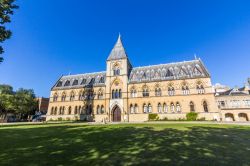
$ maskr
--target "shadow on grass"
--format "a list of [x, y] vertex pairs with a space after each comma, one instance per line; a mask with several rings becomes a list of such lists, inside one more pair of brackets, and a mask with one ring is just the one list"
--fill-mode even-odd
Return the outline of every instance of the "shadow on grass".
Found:
[[164, 128], [161, 130], [155, 130], [154, 127], [140, 127], [140, 128], [129, 126], [118, 127], [116, 126], [47, 126], [40, 128], [12, 128], [0, 129], [0, 165], [84, 165], [176, 165], [230, 165], [234, 166], [239, 165], [250, 165], [250, 128], [227, 128], [198, 126], [188, 127], [188, 130], [179, 130], [171, 128]]

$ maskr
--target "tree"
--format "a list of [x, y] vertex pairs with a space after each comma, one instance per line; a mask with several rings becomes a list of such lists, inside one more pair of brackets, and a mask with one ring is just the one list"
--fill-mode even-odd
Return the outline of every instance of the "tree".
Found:
[[[10, 38], [12, 33], [11, 32], [11, 31], [6, 29], [5, 26], [5, 24], [11, 22], [10, 16], [14, 14], [13, 10], [18, 8], [18, 6], [14, 4], [15, 0], [0, 0], [0, 41], [1, 43], [5, 41], [5, 40]], [[0, 46], [0, 54], [3, 54], [4, 52], [3, 48], [4, 47]], [[0, 57], [0, 62], [4, 61], [3, 60], [3, 57]]]
[[7, 85], [0, 85], [0, 119], [4, 119], [6, 118], [8, 113], [14, 112], [15, 108], [13, 101], [14, 101], [14, 95], [13, 88], [11, 86]]
[[37, 101], [35, 100], [35, 96], [34, 91], [30, 89], [26, 89], [20, 88], [20, 89], [16, 91], [15, 95], [14, 102], [16, 113], [20, 115], [20, 118], [22, 118], [27, 115], [29, 114], [33, 114], [36, 109], [37, 109]]
[[28, 115], [34, 114], [34, 113], [37, 109], [37, 100], [35, 99], [35, 95], [33, 90], [29, 89], [25, 89], [21, 88], [19, 89], [15, 92], [11, 86], [9, 85], [0, 85], [0, 119], [6, 119], [8, 113], [11, 113], [18, 116], [18, 118], [22, 119]]

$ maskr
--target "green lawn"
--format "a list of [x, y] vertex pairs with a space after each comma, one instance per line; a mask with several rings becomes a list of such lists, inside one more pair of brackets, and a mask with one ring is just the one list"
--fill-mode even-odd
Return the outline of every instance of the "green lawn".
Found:
[[239, 166], [250, 166], [250, 127], [228, 125], [190, 124], [131, 124], [109, 125], [98, 125], [92, 126], [81, 124], [72, 123], [70, 124], [54, 124], [36, 125], [0, 126], [0, 165], [88, 165], [183, 165], [197, 166], [210, 165], [216, 165], [221, 166], [226, 165]]

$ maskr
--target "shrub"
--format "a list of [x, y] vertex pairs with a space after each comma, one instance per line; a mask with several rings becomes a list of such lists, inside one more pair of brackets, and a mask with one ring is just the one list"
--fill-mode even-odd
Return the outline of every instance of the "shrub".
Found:
[[62, 117], [58, 117], [58, 121], [62, 121], [63, 120]]
[[193, 121], [197, 120], [198, 114], [194, 112], [190, 112], [186, 114], [186, 119], [189, 121]]
[[159, 116], [156, 114], [149, 114], [148, 117], [149, 121], [152, 120], [159, 120]]
[[67, 116], [66, 121], [70, 121], [71, 120], [69, 116], [68, 118]]

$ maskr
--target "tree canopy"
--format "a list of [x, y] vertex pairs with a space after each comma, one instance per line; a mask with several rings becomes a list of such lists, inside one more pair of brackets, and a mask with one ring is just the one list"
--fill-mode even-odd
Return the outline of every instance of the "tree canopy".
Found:
[[[6, 29], [5, 24], [11, 22], [11, 20], [10, 16], [14, 14], [13, 10], [18, 8], [18, 7], [15, 3], [14, 5], [15, 0], [0, 0], [0, 43], [3, 43], [5, 40], [10, 38], [12, 33], [11, 32], [10, 30]], [[2, 46], [0, 44], [0, 54], [3, 54], [4, 51]], [[4, 61], [3, 60], [3, 57], [0, 56], [0, 62]]]
[[23, 115], [32, 114], [37, 108], [37, 102], [35, 99], [36, 96], [35, 95], [33, 90], [31, 89], [25, 89], [21, 88], [16, 91], [13, 91], [13, 88], [9, 85], [0, 85], [0, 117], [7, 117], [5, 116], [9, 113], [17, 114], [21, 116], [22, 117]]

